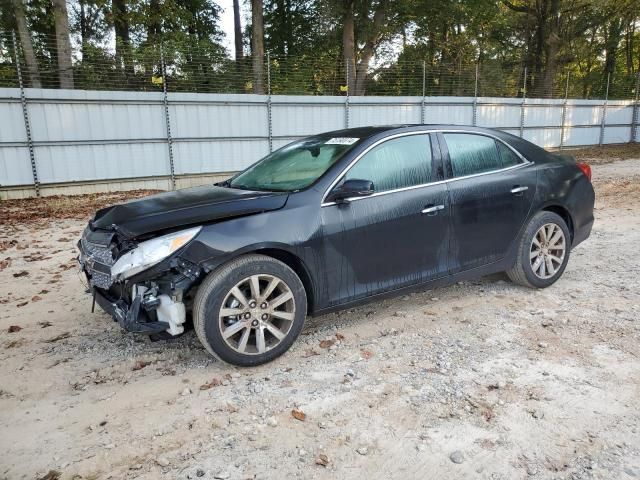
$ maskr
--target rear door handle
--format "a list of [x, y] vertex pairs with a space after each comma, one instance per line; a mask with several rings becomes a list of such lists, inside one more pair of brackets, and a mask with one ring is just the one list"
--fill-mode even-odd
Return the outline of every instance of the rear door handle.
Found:
[[520, 195], [530, 187], [526, 186], [515, 186], [509, 191], [513, 194]]
[[426, 214], [430, 216], [436, 215], [438, 211], [442, 210], [446, 207], [442, 204], [441, 205], [429, 206], [428, 206], [421, 211], [422, 214]]

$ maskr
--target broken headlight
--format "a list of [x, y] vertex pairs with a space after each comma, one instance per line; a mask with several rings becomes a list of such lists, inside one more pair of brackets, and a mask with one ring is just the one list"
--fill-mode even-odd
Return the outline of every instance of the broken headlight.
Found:
[[142, 242], [134, 249], [126, 253], [119, 258], [111, 268], [111, 276], [113, 281], [125, 279], [134, 275], [155, 265], [184, 246], [198, 234], [202, 227], [197, 227], [176, 232], [149, 240]]

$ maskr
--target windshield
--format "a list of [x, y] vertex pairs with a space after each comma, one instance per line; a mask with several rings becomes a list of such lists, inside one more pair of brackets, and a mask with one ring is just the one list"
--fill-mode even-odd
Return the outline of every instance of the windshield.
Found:
[[251, 190], [287, 191], [294, 191], [308, 187], [319, 178], [359, 140], [358, 138], [334, 137], [323, 136], [309, 138], [292, 143], [272, 153], [234, 178], [229, 183], [229, 187]]

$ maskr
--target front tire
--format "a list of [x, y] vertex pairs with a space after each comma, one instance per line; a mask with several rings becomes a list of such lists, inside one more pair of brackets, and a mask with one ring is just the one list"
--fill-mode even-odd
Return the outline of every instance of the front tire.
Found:
[[534, 215], [527, 226], [521, 238], [516, 261], [513, 267], [506, 272], [510, 279], [515, 283], [532, 288], [545, 288], [553, 284], [561, 277], [569, 260], [571, 241], [570, 232], [564, 220], [557, 214], [547, 211], [541, 211]]
[[208, 352], [224, 362], [239, 366], [254, 366], [269, 362], [288, 350], [302, 330], [307, 311], [307, 299], [303, 284], [294, 271], [285, 264], [271, 257], [251, 253], [233, 260], [209, 274], [198, 289], [193, 308], [194, 326], [198, 337]]

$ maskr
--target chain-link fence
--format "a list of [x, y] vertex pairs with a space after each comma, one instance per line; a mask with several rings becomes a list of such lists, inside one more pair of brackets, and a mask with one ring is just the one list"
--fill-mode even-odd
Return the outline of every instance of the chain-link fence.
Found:
[[[336, 51], [318, 52], [313, 56], [291, 57], [267, 55], [256, 63], [250, 56], [232, 61], [220, 46], [207, 40], [145, 40], [133, 45], [106, 45], [89, 42], [72, 42], [72, 69], [68, 71], [58, 68], [56, 41], [54, 36], [34, 35], [27, 49], [20, 42], [20, 37], [11, 32], [0, 32], [0, 86], [18, 87], [21, 80], [25, 87], [58, 88], [64, 86], [84, 90], [162, 91], [164, 81], [169, 92], [236, 93], [258, 93], [282, 95], [458, 96], [599, 99], [634, 99], [638, 94], [638, 75], [618, 71], [609, 74], [597, 68], [584, 72], [559, 67], [556, 71], [533, 71], [522, 65], [490, 60], [474, 63], [433, 64], [426, 61], [394, 61], [383, 63], [376, 61], [367, 66], [344, 59]], [[21, 66], [22, 79], [18, 77], [17, 61]]]

